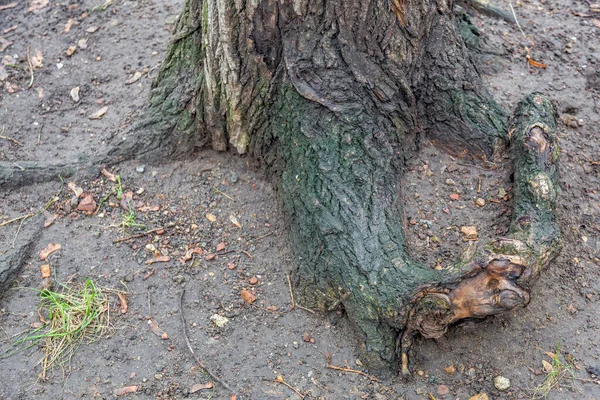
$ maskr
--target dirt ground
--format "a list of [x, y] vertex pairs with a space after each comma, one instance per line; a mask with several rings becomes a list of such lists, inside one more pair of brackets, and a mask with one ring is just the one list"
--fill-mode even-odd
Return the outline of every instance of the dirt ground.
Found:
[[[293, 399], [299, 396], [283, 384], [272, 382], [279, 376], [310, 398], [343, 399], [466, 399], [483, 392], [491, 399], [531, 399], [548, 374], [541, 360], [552, 361], [546, 353], [560, 348], [561, 361], [572, 366], [574, 381], [568, 373], [548, 394], [547, 399], [600, 399], [600, 385], [585, 368], [600, 368], [600, 259], [600, 162], [599, 118], [600, 106], [600, 4], [578, 0], [518, 0], [513, 3], [522, 29], [535, 43], [523, 37], [517, 25], [475, 14], [472, 18], [495, 53], [482, 67], [494, 97], [509, 110], [523, 95], [537, 90], [548, 94], [556, 101], [561, 119], [559, 128], [562, 150], [559, 218], [566, 246], [535, 287], [529, 307], [483, 321], [454, 326], [443, 341], [417, 339], [411, 361], [414, 374], [408, 379], [397, 377], [378, 382], [361, 375], [326, 368], [326, 354], [330, 353], [332, 364], [360, 370], [354, 333], [341, 312], [322, 315], [296, 308], [291, 310], [287, 274], [294, 262], [286, 236], [286, 227], [271, 184], [242, 157], [203, 151], [191, 158], [153, 166], [130, 161], [109, 170], [121, 177], [123, 193], [132, 192], [133, 221], [146, 227], [124, 226], [126, 213], [112, 193], [118, 185], [99, 173], [91, 179], [72, 178], [18, 188], [0, 187], [0, 224], [25, 214], [35, 215], [0, 227], [0, 254], [35, 239], [12, 287], [0, 295], [0, 350], [8, 349], [18, 335], [38, 323], [39, 293], [26, 288], [41, 288], [40, 265], [49, 263], [55, 288], [59, 282], [71, 284], [90, 278], [99, 286], [125, 291], [128, 302], [128, 313], [120, 314], [118, 297], [110, 294], [111, 330], [104, 338], [78, 348], [68, 368], [50, 371], [45, 380], [40, 378], [42, 351], [39, 345], [0, 359], [0, 399], [114, 398], [116, 388], [138, 386], [127, 398], [230, 398], [222, 386], [191, 393], [193, 385], [212, 381], [195, 363], [187, 347], [180, 317], [182, 303], [191, 345], [205, 365], [235, 389], [239, 399]], [[0, 0], [0, 162], [36, 161], [46, 163], [90, 158], [129, 138], [126, 131], [145, 104], [150, 85], [163, 56], [182, 1], [66, 0], [62, 2]], [[509, 160], [485, 166], [454, 159], [425, 143], [420, 154], [410, 161], [403, 183], [412, 255], [434, 267], [448, 265], [472, 243], [462, 241], [461, 226], [476, 225], [480, 239], [506, 233], [512, 205]], [[92, 217], [77, 209], [69, 181], [103, 204]], [[63, 247], [41, 262], [39, 252], [51, 242]], [[493, 386], [496, 376], [510, 378], [510, 388], [501, 392]], [[201, 247], [205, 252], [182, 264], [186, 249]], [[250, 306], [240, 296], [242, 289], [251, 292], [258, 299]], [[210, 318], [217, 313], [230, 321], [218, 328]], [[545, 70], [527, 62], [525, 47], [536, 62], [548, 64]], [[150, 229], [155, 232], [118, 243], [112, 242]], [[165, 340], [151, 331], [151, 321], [169, 336]], [[97, 119], [88, 118], [106, 106], [106, 113]], [[58, 217], [46, 228], [43, 223], [54, 214]], [[170, 261], [149, 263], [167, 255]], [[497, 2], [508, 11], [509, 2]], [[38, 212], [56, 198], [44, 213]], [[79, 100], [72, 99], [77, 86]]]

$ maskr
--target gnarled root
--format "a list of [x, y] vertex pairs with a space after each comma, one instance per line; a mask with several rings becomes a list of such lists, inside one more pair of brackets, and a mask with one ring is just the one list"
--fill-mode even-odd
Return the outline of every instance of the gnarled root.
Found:
[[452, 323], [465, 318], [482, 318], [529, 304], [530, 295], [527, 287], [559, 252], [561, 247], [560, 235], [555, 216], [556, 199], [558, 190], [558, 162], [559, 150], [556, 137], [555, 112], [549, 99], [539, 94], [533, 94], [522, 100], [517, 108], [509, 134], [511, 138], [511, 154], [515, 168], [514, 208], [513, 219], [508, 237], [502, 238], [483, 247], [473, 261], [453, 269], [448, 275], [460, 277], [457, 281], [422, 290], [416, 297], [397, 349], [401, 358], [402, 374], [409, 374], [408, 363], [408, 352], [412, 343], [413, 334], [418, 333], [427, 338], [440, 338]]

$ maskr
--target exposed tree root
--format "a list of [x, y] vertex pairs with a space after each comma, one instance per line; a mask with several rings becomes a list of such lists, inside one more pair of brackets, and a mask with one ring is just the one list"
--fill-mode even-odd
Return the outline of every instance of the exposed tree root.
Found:
[[469, 7], [474, 9], [488, 16], [503, 20], [510, 23], [515, 23], [513, 16], [508, 12], [493, 6], [489, 0], [458, 0], [457, 4]]

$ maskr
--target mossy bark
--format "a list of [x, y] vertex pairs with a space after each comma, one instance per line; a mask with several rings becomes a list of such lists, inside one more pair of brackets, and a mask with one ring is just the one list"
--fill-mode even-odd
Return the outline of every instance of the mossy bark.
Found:
[[[558, 149], [554, 134], [554, 113], [548, 100], [539, 95], [530, 96], [519, 107], [509, 131], [508, 117], [487, 92], [472, 61], [453, 15], [451, 0], [351, 0], [347, 1], [269, 0], [187, 0], [157, 80], [153, 84], [148, 107], [129, 142], [120, 144], [105, 160], [110, 163], [133, 156], [157, 160], [203, 147], [247, 155], [260, 161], [275, 182], [284, 212], [290, 224], [291, 241], [297, 258], [294, 274], [295, 289], [304, 304], [323, 310], [343, 307], [359, 333], [362, 360], [374, 372], [395, 371], [400, 357], [405, 374], [408, 370], [407, 356], [413, 334], [419, 332], [426, 337], [439, 337], [457, 319], [491, 315], [528, 303], [527, 285], [557, 253], [559, 233], [554, 217], [557, 183]], [[402, 206], [399, 202], [404, 160], [416, 151], [424, 134], [441, 147], [459, 156], [486, 159], [510, 139], [515, 166], [515, 211], [510, 236], [483, 247], [471, 261], [440, 272], [413, 262], [407, 255]]]

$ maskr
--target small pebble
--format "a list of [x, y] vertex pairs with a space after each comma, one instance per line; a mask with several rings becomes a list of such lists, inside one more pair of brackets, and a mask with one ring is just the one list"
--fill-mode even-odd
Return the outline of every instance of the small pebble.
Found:
[[182, 284], [185, 282], [185, 277], [181, 275], [177, 275], [172, 278], [175, 283]]
[[511, 387], [510, 386], [510, 380], [507, 378], [502, 376], [498, 376], [494, 378], [494, 385], [498, 390], [502, 391], [506, 390]]
[[145, 165], [141, 165], [137, 167], [136, 168], [136, 172], [141, 173], [143, 173], [145, 170]]
[[486, 206], [485, 205], [485, 200], [482, 198], [477, 198], [475, 201], [476, 205], [480, 207]]

